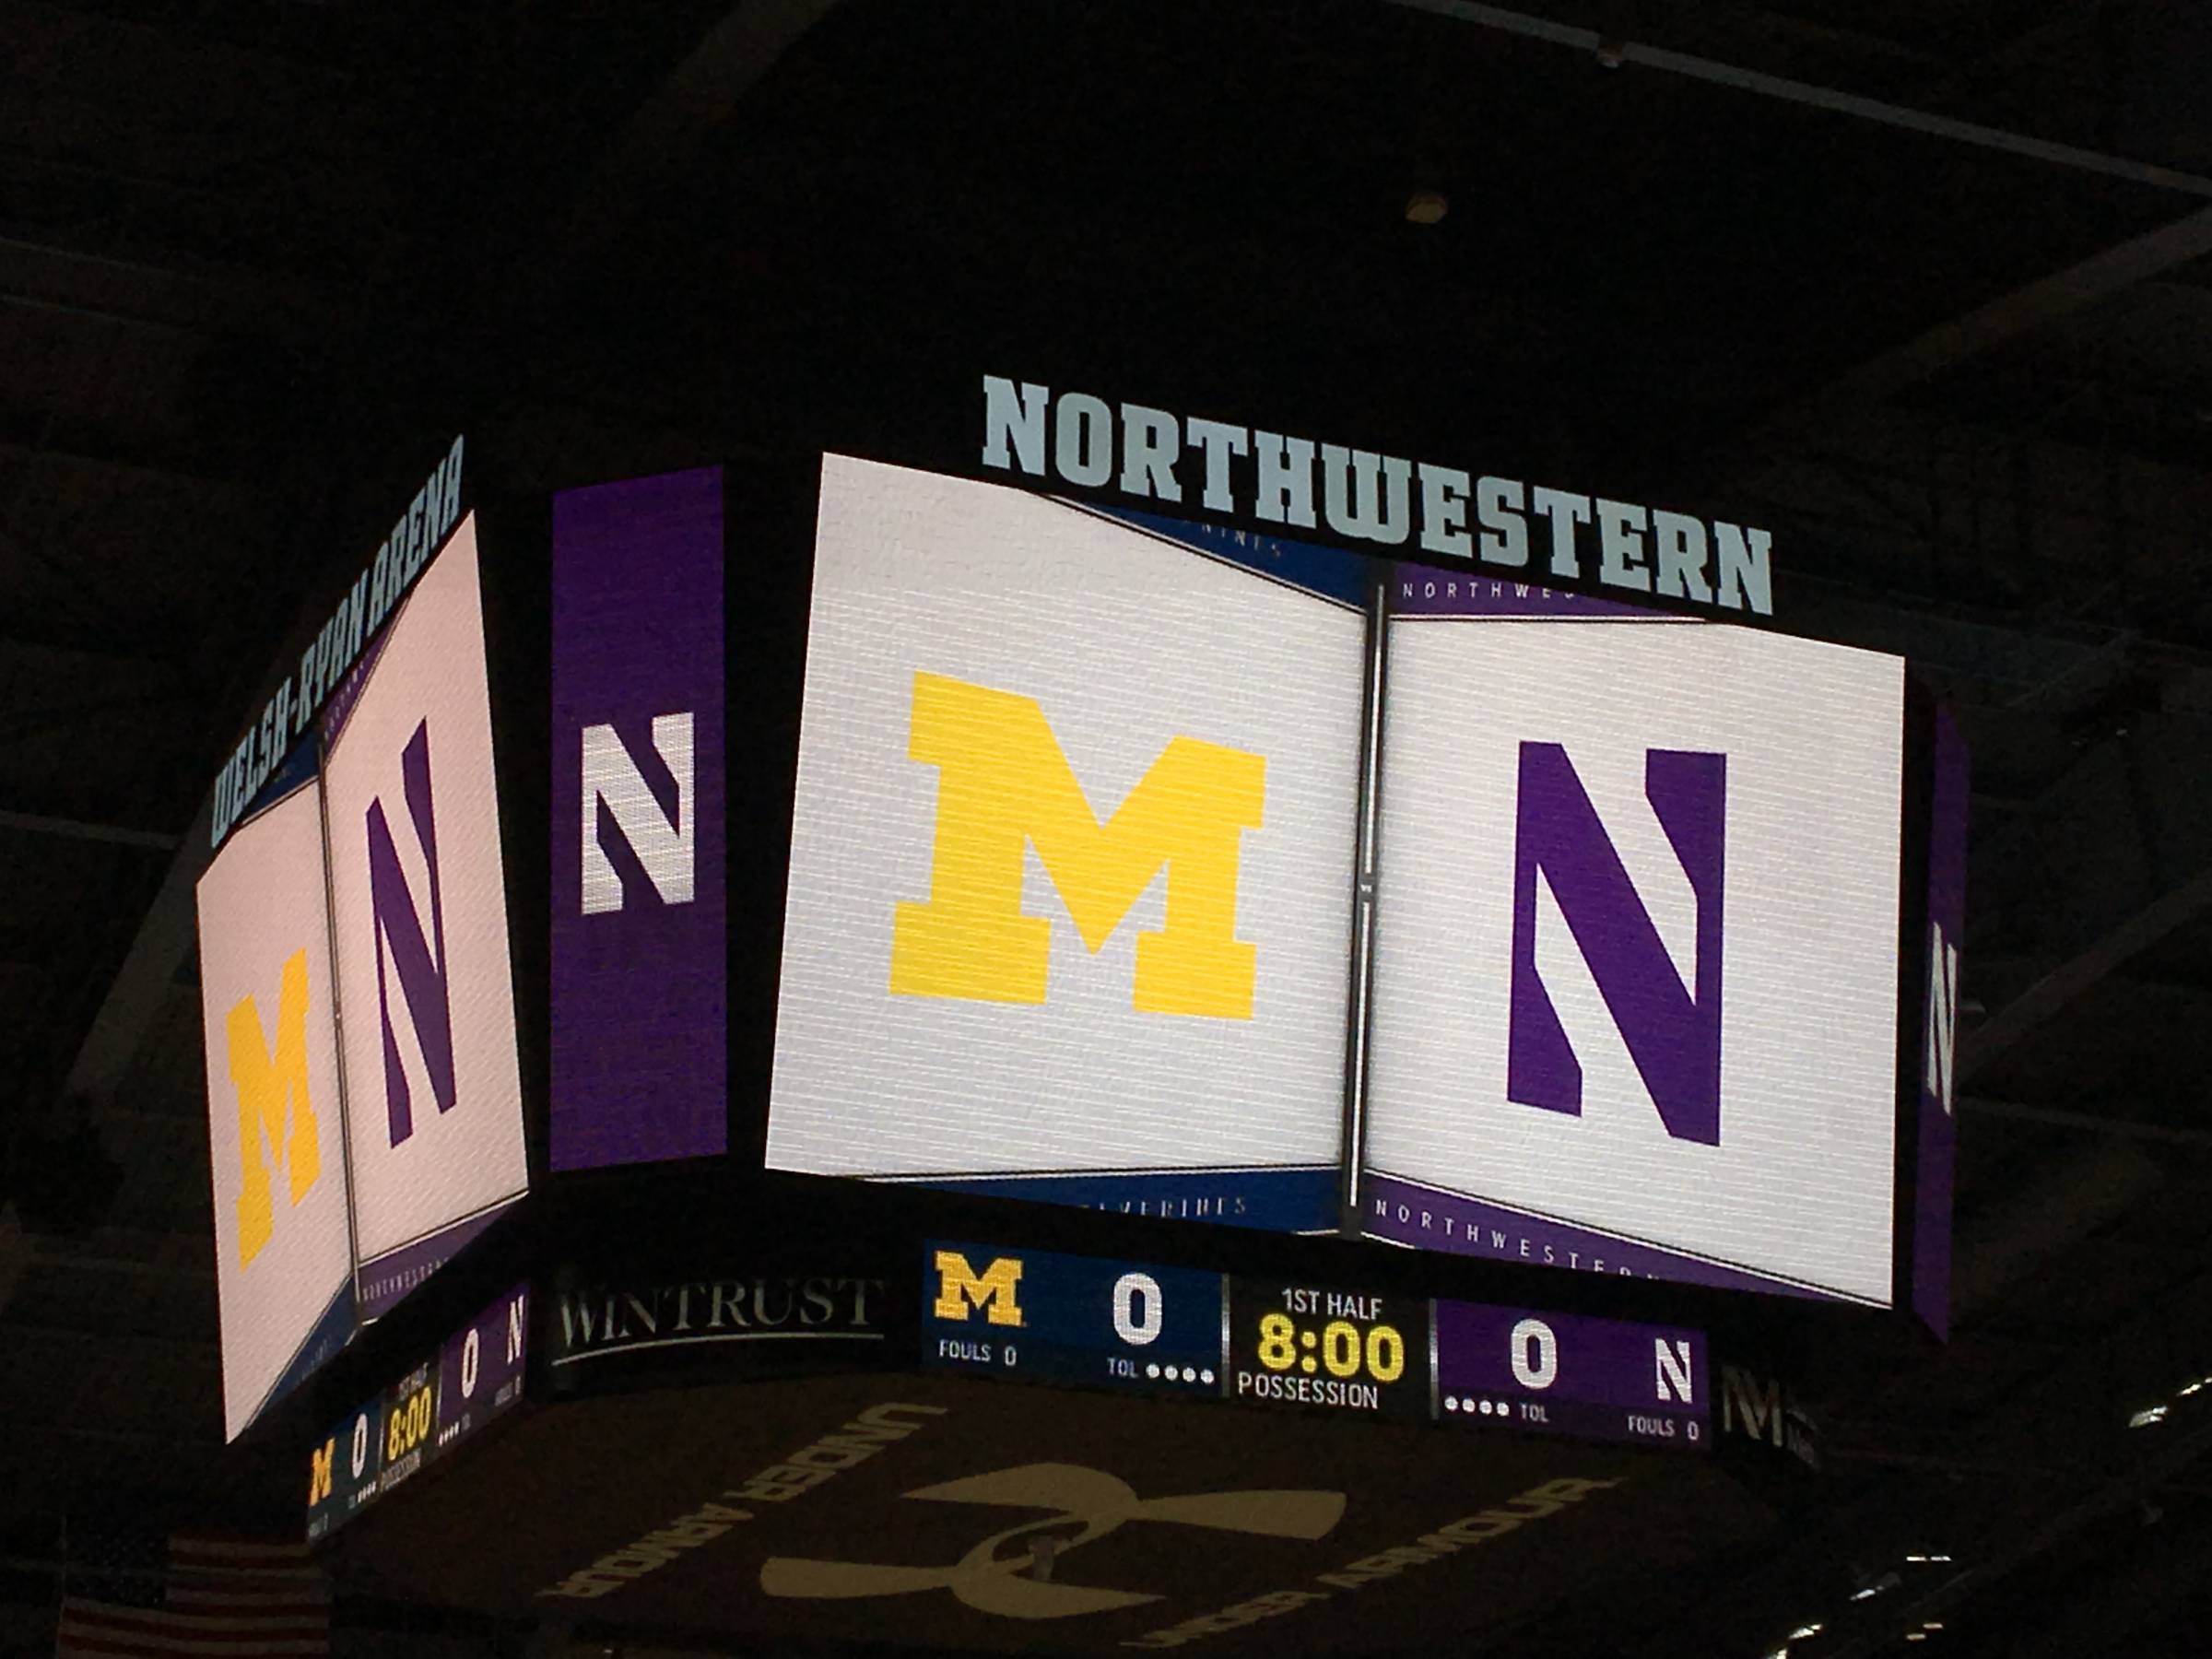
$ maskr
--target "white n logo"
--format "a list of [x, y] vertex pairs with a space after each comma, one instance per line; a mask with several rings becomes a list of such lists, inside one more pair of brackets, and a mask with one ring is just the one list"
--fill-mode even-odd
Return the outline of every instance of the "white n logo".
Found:
[[1664, 1404], [1670, 1398], [1686, 1405], [1694, 1405], [1693, 1365], [1688, 1339], [1677, 1339], [1671, 1343], [1663, 1336], [1653, 1338], [1655, 1378], [1655, 1399]]
[[1924, 1071], [1928, 1088], [1936, 1097], [1947, 1115], [1952, 1115], [1955, 1068], [1957, 984], [1959, 953], [1956, 946], [1946, 940], [1940, 924], [1932, 924]]
[[692, 713], [685, 712], [653, 717], [652, 744], [674, 780], [677, 794], [674, 822], [667, 820], [631, 754], [611, 724], [586, 725], [582, 732], [582, 836], [581, 907], [586, 916], [621, 910], [625, 900], [620, 878], [597, 840], [598, 805], [603, 802], [664, 905], [688, 903], [694, 899], [695, 834]]

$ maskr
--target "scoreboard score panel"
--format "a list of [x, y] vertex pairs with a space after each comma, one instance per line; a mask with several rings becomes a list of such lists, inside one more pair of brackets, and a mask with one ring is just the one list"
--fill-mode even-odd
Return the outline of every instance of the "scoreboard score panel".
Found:
[[347, 1415], [311, 1449], [308, 1472], [307, 1537], [318, 1541], [522, 1402], [531, 1290], [525, 1284], [508, 1291], [443, 1341], [435, 1356], [425, 1359]]
[[1711, 1448], [1708, 1342], [1697, 1329], [1651, 1324], [964, 1242], [941, 1241], [924, 1248], [922, 1359], [925, 1370], [1341, 1417], [1436, 1423], [1684, 1450]]
[[1221, 1275], [1195, 1270], [1150, 1266], [1051, 1253], [983, 1251], [959, 1245], [932, 1246], [924, 1313], [932, 1333], [925, 1340], [925, 1361], [956, 1369], [1132, 1393], [1182, 1395], [1219, 1390], [1224, 1317]]

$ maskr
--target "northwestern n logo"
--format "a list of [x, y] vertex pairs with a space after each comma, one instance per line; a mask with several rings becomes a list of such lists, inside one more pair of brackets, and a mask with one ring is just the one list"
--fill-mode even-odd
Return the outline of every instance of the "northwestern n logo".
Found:
[[1141, 1499], [1126, 1482], [1103, 1471], [1073, 1465], [1034, 1464], [910, 1491], [906, 1499], [1047, 1511], [1040, 1519], [1008, 1527], [976, 1543], [956, 1563], [935, 1568], [795, 1558], [771, 1557], [761, 1568], [761, 1590], [778, 1597], [854, 1598], [948, 1591], [964, 1606], [1006, 1618], [1041, 1619], [1098, 1613], [1158, 1601], [1158, 1594], [1050, 1582], [1050, 1562], [1058, 1556], [1098, 1540], [1133, 1521], [1311, 1541], [1329, 1534], [1341, 1517], [1346, 1500], [1340, 1492], [1306, 1489], [1241, 1490]]
[[1536, 878], [1542, 874], [1670, 1136], [1713, 1146], [1720, 1140], [1723, 919], [1726, 778], [1724, 754], [1652, 749], [1645, 756], [1645, 794], [1688, 880], [1696, 903], [1694, 990], [1686, 988], [1563, 747], [1524, 741], [1519, 756], [1507, 1095], [1515, 1103], [1580, 1115], [1583, 1072], [1535, 965]]
[[1926, 1088], [1937, 1100], [1947, 1116], [1953, 1112], [1956, 1044], [1957, 986], [1959, 953], [1956, 945], [1947, 939], [1940, 923], [1932, 923], [1924, 1070]]
[[620, 911], [624, 904], [624, 884], [598, 833], [602, 805], [644, 877], [665, 906], [693, 901], [696, 855], [692, 714], [683, 712], [654, 716], [651, 724], [652, 744], [673, 788], [673, 803], [665, 799], [669, 788], [654, 788], [612, 724], [586, 725], [582, 732], [581, 906], [585, 915]]
[[248, 995], [232, 1006], [227, 1020], [228, 1065], [238, 1098], [242, 1181], [237, 1203], [241, 1267], [249, 1266], [273, 1236], [274, 1221], [271, 1167], [283, 1167], [288, 1172], [289, 1203], [297, 1207], [320, 1177], [319, 1131], [310, 1092], [306, 1029], [309, 997], [307, 951], [303, 948], [288, 959], [282, 969], [274, 1044], [267, 1042], [254, 997]]
[[390, 979], [396, 979], [439, 1112], [452, 1111], [456, 1096], [448, 971], [450, 964], [443, 933], [439, 865], [429, 767], [429, 742], [426, 721], [418, 724], [401, 754], [403, 794], [426, 866], [429, 927], [426, 936], [421, 912], [400, 862], [382, 796], [372, 801], [365, 816], [390, 1144], [395, 1147], [413, 1133], [412, 1093], [403, 1067], [394, 1020]]
[[1265, 759], [1181, 735], [1172, 737], [1109, 820], [1100, 822], [1038, 701], [1026, 697], [919, 672], [914, 678], [909, 758], [939, 770], [930, 899], [897, 904], [889, 975], [893, 994], [1023, 1004], [1046, 1001], [1051, 921], [1020, 911], [1025, 844], [1032, 845], [1087, 948], [1095, 955], [1162, 869], [1167, 869], [1164, 925], [1136, 937], [1133, 1003], [1138, 1011], [1241, 1019], [1252, 1018], [1257, 947], [1235, 938], [1241, 832], [1263, 822]]

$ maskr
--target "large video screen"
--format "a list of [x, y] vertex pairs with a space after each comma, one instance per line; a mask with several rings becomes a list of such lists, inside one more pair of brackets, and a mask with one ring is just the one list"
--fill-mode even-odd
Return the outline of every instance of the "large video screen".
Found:
[[346, 1077], [347, 1132], [362, 1312], [371, 1318], [401, 1297], [528, 1184], [475, 522], [472, 515], [424, 572], [384, 636], [348, 706], [324, 730], [328, 843]]
[[1132, 514], [833, 456], [822, 474], [768, 1141], [771, 1168], [900, 1180], [1265, 1227], [1355, 1230], [1415, 1248], [1888, 1305], [1894, 1263], [1904, 665], [1895, 656]]
[[233, 1439], [272, 1401], [293, 1387], [454, 1253], [528, 1184], [475, 523], [465, 518], [406, 594], [395, 575], [383, 603], [392, 617], [330, 698], [320, 723], [286, 755], [200, 878], [197, 898], [221, 1312], [226, 1432]]
[[1408, 570], [1394, 586], [1382, 744], [1379, 861], [1360, 1224], [1371, 1234], [1419, 1247], [1697, 1282], [1809, 1292], [1885, 1305], [1891, 1301], [1903, 682], [1899, 658], [1767, 632], [1629, 612], [1616, 606]]
[[211, 1111], [210, 1126], [226, 1435], [235, 1437], [265, 1403], [310, 1372], [347, 1340], [352, 1331], [352, 1270], [319, 780], [311, 775], [236, 829], [196, 888], [200, 966]]
[[1335, 592], [1270, 553], [1201, 547], [1135, 524], [1016, 489], [832, 456], [823, 467], [769, 1124], [768, 1162], [781, 1170], [903, 1180], [1295, 1230], [1334, 1230], [1338, 1216], [1367, 626], [1358, 586]]

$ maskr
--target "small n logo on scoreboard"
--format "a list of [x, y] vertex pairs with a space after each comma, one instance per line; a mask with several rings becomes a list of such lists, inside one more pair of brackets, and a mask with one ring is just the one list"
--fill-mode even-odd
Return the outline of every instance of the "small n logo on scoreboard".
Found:
[[997, 1257], [979, 1275], [961, 1253], [939, 1249], [934, 1258], [940, 1283], [934, 1302], [934, 1313], [940, 1319], [966, 1321], [971, 1306], [983, 1312], [989, 1324], [1019, 1327], [1025, 1323], [1017, 1290], [1024, 1266], [1018, 1257]]
[[281, 975], [274, 1044], [267, 1042], [255, 998], [247, 994], [231, 1008], [227, 1020], [228, 1067], [238, 1097], [242, 1181], [237, 1203], [241, 1267], [249, 1266], [272, 1238], [274, 1225], [271, 1166], [287, 1170], [290, 1205], [297, 1206], [313, 1187], [320, 1174], [319, 1129], [310, 1093], [306, 1027], [309, 1002], [308, 953], [303, 947], [286, 961]]
[[1020, 1004], [1046, 1002], [1051, 922], [1021, 912], [1025, 845], [1033, 847], [1087, 949], [1096, 955], [1164, 867], [1166, 871], [1165, 924], [1136, 938], [1132, 1005], [1140, 1012], [1251, 1019], [1257, 947], [1235, 937], [1241, 831], [1263, 825], [1265, 758], [1183, 735], [1173, 735], [1118, 808], [1101, 823], [1036, 700], [921, 672], [914, 676], [909, 757], [939, 771], [930, 899], [896, 906], [889, 988], [898, 994]]
[[1645, 754], [1645, 794], [1693, 892], [1696, 907], [1694, 973], [1686, 986], [1562, 745], [1524, 741], [1520, 747], [1513, 883], [1507, 1096], [1513, 1102], [1580, 1116], [1583, 1103], [1583, 1070], [1535, 964], [1537, 876], [1542, 875], [1670, 1137], [1715, 1146], [1720, 1140], [1723, 924], [1727, 759], [1723, 754], [1653, 749]]
[[426, 934], [421, 912], [401, 864], [382, 798], [372, 800], [365, 817], [390, 1146], [397, 1147], [413, 1134], [412, 1092], [404, 1069], [394, 1025], [390, 979], [396, 979], [439, 1112], [451, 1112], [457, 1099], [448, 971], [429, 762], [428, 721], [418, 724], [401, 756], [403, 794], [426, 866], [429, 924]]
[[1947, 938], [1940, 922], [1932, 924], [1924, 1065], [1924, 1087], [1948, 1116], [1954, 1112], [1958, 982], [1959, 953], [1957, 945]]

